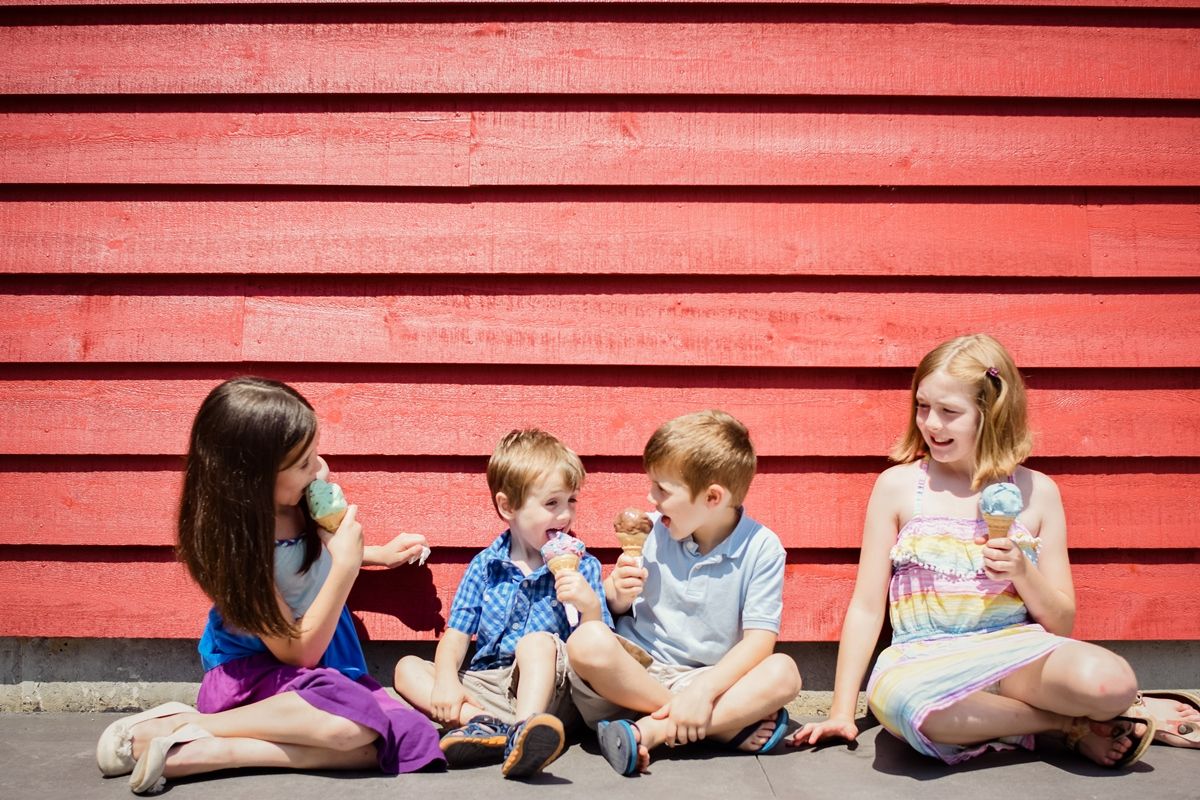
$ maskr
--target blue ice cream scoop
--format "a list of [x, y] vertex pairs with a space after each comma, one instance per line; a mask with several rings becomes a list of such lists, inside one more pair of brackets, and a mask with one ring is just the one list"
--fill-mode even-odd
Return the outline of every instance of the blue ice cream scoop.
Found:
[[988, 485], [981, 494], [980, 507], [983, 518], [988, 525], [988, 539], [1005, 537], [1016, 517], [1024, 507], [1024, 501], [1019, 487], [1009, 481]]

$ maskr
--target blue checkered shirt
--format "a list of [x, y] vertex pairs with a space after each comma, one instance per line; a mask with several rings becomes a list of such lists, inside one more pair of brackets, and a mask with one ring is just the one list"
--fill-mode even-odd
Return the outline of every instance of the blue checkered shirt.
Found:
[[[527, 576], [510, 560], [510, 534], [507, 530], [471, 561], [455, 595], [447, 626], [476, 638], [476, 651], [468, 670], [475, 671], [507, 666], [513, 663], [518, 641], [527, 634], [540, 631], [552, 633], [565, 641], [571, 632], [563, 605], [557, 601], [553, 575], [544, 565]], [[611, 628], [613, 623], [605, 598], [599, 561], [593, 556], [585, 553], [578, 570], [599, 597], [604, 622]]]

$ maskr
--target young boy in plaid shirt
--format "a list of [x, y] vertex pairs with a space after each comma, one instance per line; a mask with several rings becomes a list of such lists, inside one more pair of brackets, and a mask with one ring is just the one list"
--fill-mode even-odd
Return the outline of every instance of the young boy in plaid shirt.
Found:
[[[537, 429], [513, 430], [499, 443], [488, 464], [487, 477], [494, 507], [509, 527], [487, 548], [472, 559], [455, 595], [445, 633], [431, 662], [412, 656], [403, 657], [395, 669], [395, 688], [409, 703], [443, 724], [456, 726], [442, 737], [441, 746], [451, 768], [501, 762], [505, 777], [533, 777], [560, 754], [564, 743], [563, 716], [572, 712], [564, 642], [572, 631], [564, 604], [578, 608], [580, 622], [595, 621], [613, 625], [604, 597], [599, 561], [586, 553], [577, 570], [553, 576], [542, 561], [541, 546], [559, 532], [570, 532], [576, 512], [576, 495], [586, 475], [578, 456], [551, 435]], [[473, 635], [477, 650], [466, 671], [460, 669]]]

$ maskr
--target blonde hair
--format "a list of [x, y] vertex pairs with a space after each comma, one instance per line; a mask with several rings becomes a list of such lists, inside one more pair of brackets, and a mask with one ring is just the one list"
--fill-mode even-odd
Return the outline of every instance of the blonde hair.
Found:
[[583, 484], [586, 473], [581, 461], [575, 452], [563, 445], [556, 437], [539, 429], [513, 429], [500, 441], [488, 462], [487, 479], [493, 505], [499, 514], [500, 510], [496, 498], [498, 493], [504, 493], [513, 511], [523, 506], [528, 491], [541, 477], [557, 471], [571, 491], [577, 491]]
[[663, 424], [651, 437], [644, 448], [643, 465], [647, 471], [661, 468], [677, 471], [690, 492], [693, 500], [710, 485], [716, 484], [728, 489], [733, 506], [740, 505], [744, 500], [756, 471], [756, 456], [747, 428], [734, 417], [720, 410], [708, 410], [678, 417]]
[[892, 448], [889, 457], [896, 462], [907, 463], [927, 456], [928, 448], [916, 424], [916, 393], [921, 382], [932, 373], [940, 371], [970, 387], [980, 414], [975, 451], [975, 465], [971, 488], [977, 489], [989, 482], [1007, 477], [1028, 457], [1032, 448], [1032, 437], [1027, 426], [1027, 403], [1024, 383], [1008, 351], [994, 338], [986, 334], [974, 334], [959, 337], [943, 343], [928, 353], [918, 365], [912, 380], [909, 416], [907, 430]]

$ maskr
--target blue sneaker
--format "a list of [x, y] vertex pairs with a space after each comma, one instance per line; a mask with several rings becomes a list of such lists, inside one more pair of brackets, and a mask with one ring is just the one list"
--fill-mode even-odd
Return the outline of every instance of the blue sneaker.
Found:
[[511, 727], [507, 738], [502, 774], [508, 778], [529, 778], [540, 772], [562, 753], [565, 742], [564, 727], [557, 717], [547, 713], [535, 714]]
[[487, 715], [477, 715], [469, 720], [467, 725], [451, 730], [441, 737], [439, 746], [446, 759], [449, 768], [464, 768], [499, 763], [503, 760], [507, 751], [506, 744], [509, 738], [510, 726], [495, 717]]

